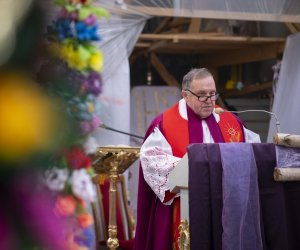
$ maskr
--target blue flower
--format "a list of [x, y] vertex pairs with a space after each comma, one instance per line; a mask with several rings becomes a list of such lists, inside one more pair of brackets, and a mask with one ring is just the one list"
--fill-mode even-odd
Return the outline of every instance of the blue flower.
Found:
[[87, 25], [83, 22], [77, 22], [75, 26], [77, 37], [78, 40], [82, 41], [86, 41], [91, 40], [96, 41], [100, 40], [100, 36], [97, 34], [97, 30], [98, 28], [97, 24], [92, 26], [89, 26]]
[[81, 230], [82, 234], [75, 235], [74, 240], [79, 245], [88, 247], [90, 249], [94, 246], [95, 242], [95, 237], [93, 227], [88, 227], [90, 228], [83, 229]]
[[73, 37], [71, 26], [71, 21], [68, 19], [61, 18], [54, 22], [54, 29], [60, 41], [61, 40], [65, 40], [63, 39], [67, 38]]

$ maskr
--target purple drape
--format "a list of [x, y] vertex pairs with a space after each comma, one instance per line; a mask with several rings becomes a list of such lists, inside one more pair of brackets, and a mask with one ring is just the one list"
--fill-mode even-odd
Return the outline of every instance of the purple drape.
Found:
[[241, 145], [238, 143], [226, 143], [222, 144], [219, 144], [222, 163], [223, 176], [222, 180], [223, 196], [222, 224], [223, 228], [222, 243], [222, 250], [242, 250], [249, 249], [261, 250], [262, 248], [261, 230], [260, 225], [259, 196], [257, 178], [257, 169], [251, 144], [246, 143]]

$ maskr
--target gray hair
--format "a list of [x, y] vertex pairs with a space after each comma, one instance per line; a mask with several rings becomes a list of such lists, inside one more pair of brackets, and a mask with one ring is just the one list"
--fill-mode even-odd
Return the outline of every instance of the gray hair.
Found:
[[189, 89], [190, 89], [192, 81], [196, 79], [201, 79], [211, 76], [209, 77], [213, 77], [211, 73], [210, 73], [208, 69], [204, 68], [193, 68], [195, 69], [191, 69], [183, 78], [182, 85], [182, 90]]

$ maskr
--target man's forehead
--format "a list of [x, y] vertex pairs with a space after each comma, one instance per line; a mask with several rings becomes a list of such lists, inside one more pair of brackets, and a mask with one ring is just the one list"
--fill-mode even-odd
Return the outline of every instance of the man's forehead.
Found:
[[194, 79], [191, 84], [191, 88], [192, 87], [199, 89], [206, 89], [210, 88], [211, 89], [215, 89], [215, 83], [213, 78], [208, 76], [208, 77], [201, 78], [197, 79]]

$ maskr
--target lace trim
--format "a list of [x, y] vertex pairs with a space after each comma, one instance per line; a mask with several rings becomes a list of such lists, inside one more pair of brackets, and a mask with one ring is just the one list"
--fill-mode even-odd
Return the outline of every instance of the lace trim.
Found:
[[[145, 180], [160, 200], [162, 203], [165, 197], [165, 192], [170, 189], [169, 186], [169, 174], [175, 167], [181, 159], [177, 157], [171, 155], [164, 152], [162, 148], [158, 147], [154, 147], [145, 150], [140, 157]], [[163, 204], [168, 205], [172, 203], [173, 199]], [[178, 195], [174, 196], [178, 198]]]

